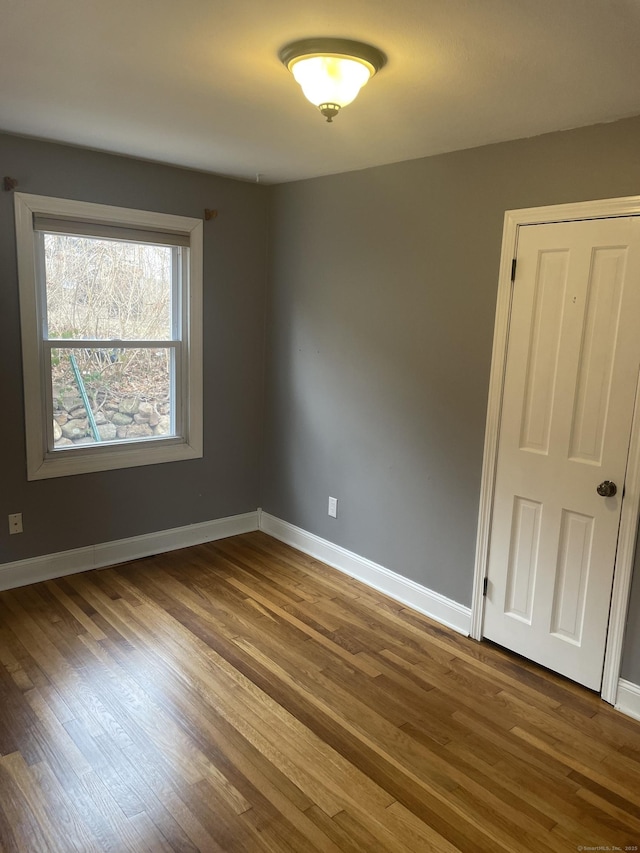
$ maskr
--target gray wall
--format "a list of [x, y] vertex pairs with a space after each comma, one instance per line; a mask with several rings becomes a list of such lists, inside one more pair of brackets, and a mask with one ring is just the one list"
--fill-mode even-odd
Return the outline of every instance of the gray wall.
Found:
[[[267, 189], [214, 176], [75, 148], [0, 135], [0, 173], [18, 179], [20, 191], [203, 218], [204, 207], [219, 209], [219, 218], [204, 224], [204, 459], [32, 482], [26, 480], [18, 294], [12, 193], [0, 191], [0, 563], [256, 510], [259, 503], [259, 463], [262, 422], [262, 365], [264, 345], [264, 303], [267, 225]], [[25, 534], [8, 537], [6, 518], [10, 512], [23, 512]]]
[[[487, 396], [504, 210], [640, 193], [639, 118], [276, 187], [271, 194], [270, 239], [270, 285], [268, 301], [265, 450], [263, 460], [262, 507], [268, 512], [375, 561], [465, 605], [470, 605]], [[626, 648], [624, 676], [640, 683], [640, 648]], [[630, 617], [628, 637], [638, 637], [639, 595]], [[328, 495], [339, 498], [339, 519], [327, 518]]]

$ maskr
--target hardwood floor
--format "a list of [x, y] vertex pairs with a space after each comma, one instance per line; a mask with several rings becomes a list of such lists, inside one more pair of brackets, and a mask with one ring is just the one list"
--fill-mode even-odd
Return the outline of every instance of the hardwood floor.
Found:
[[1, 851], [269, 851], [279, 853], [309, 851], [513, 851], [637, 850], [640, 845], [640, 724], [621, 715], [591, 693], [490, 646], [470, 641], [259, 532], [119, 566], [0, 593], [0, 847]]

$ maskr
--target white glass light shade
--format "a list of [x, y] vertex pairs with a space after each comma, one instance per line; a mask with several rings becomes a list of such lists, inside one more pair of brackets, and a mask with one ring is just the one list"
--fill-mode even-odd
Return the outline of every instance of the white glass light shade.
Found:
[[386, 57], [381, 51], [371, 45], [347, 39], [319, 37], [290, 42], [279, 51], [279, 57], [300, 85], [306, 98], [318, 108], [327, 121], [331, 122], [340, 109], [354, 100], [364, 84], [386, 64]]
[[362, 87], [367, 83], [373, 71], [369, 64], [358, 60], [339, 56], [312, 56], [299, 58], [289, 66], [294, 77], [301, 87], [306, 98], [313, 104], [319, 107], [324, 104], [334, 104], [339, 107], [344, 107], [353, 101]]

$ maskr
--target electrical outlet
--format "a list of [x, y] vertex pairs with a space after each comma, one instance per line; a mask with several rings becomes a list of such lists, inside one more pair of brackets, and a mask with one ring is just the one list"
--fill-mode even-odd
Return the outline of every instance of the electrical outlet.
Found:
[[330, 517], [337, 518], [337, 509], [338, 499], [334, 497], [329, 497], [328, 504], [328, 514]]
[[8, 518], [9, 530], [9, 534], [18, 534], [23, 532], [22, 513], [16, 513], [12, 514], [9, 514]]

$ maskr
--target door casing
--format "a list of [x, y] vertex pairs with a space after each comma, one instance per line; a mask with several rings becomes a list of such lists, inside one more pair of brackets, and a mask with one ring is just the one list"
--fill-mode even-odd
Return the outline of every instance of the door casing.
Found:
[[[492, 510], [494, 497], [496, 467], [512, 295], [512, 262], [517, 256], [518, 234], [521, 226], [588, 219], [599, 219], [640, 214], [640, 196], [618, 198], [506, 211], [504, 221], [486, 424], [475, 564], [470, 636], [477, 640], [482, 639], [484, 608], [483, 587], [487, 569]], [[609, 623], [606, 643], [601, 698], [612, 704], [616, 702], [626, 619], [633, 567], [637, 530], [640, 517], [640, 386], [636, 391], [636, 396], [615, 565]]]

